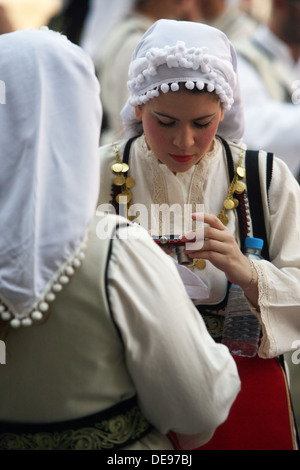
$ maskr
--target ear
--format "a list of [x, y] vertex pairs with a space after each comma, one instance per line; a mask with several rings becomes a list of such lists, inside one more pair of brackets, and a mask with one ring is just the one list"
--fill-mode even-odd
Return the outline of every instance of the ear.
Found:
[[220, 122], [222, 122], [224, 118], [224, 110], [222, 106], [221, 111], [220, 118]]
[[136, 106], [135, 107], [135, 117], [138, 121], [142, 121], [142, 114], [143, 116], [142, 106], [140, 105]]

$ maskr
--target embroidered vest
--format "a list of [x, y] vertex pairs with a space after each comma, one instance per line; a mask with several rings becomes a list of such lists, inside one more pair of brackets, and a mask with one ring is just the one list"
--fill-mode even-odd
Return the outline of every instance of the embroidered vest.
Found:
[[[7, 358], [6, 365], [1, 367], [0, 412], [0, 449], [60, 449], [98, 450], [123, 448], [142, 438], [153, 428], [143, 416], [137, 404], [135, 388], [128, 373], [124, 356], [124, 347], [111, 315], [106, 286], [106, 273], [111, 244], [112, 235], [120, 219], [117, 217], [100, 215], [95, 217], [90, 227], [85, 259], [70, 280], [51, 305], [50, 313], [44, 324], [17, 331], [12, 330], [7, 337]], [[18, 400], [20, 386], [22, 400]], [[34, 351], [39, 353], [35, 362]]]

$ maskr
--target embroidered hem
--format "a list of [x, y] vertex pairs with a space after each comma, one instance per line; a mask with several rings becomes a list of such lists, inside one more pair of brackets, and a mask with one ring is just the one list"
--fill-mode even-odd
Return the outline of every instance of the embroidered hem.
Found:
[[111, 408], [112, 412], [116, 408], [116, 413], [101, 420], [101, 416], [106, 414], [106, 411], [97, 414], [90, 417], [63, 423], [39, 425], [35, 424], [29, 425], [9, 423], [0, 423], [0, 450], [110, 450], [123, 448], [135, 442], [143, 437], [152, 430], [152, 426], [142, 414], [134, 398], [125, 402], [125, 405], [131, 407], [126, 410], [120, 410], [120, 406], [124, 408], [124, 403]]

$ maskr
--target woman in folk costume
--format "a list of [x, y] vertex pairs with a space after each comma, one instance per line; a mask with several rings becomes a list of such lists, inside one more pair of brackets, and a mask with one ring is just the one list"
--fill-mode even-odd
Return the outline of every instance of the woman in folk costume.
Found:
[[[6, 105], [0, 105], [1, 138], [0, 224], [3, 229], [0, 240], [0, 338], [6, 346], [6, 363], [0, 365], [0, 449], [165, 449], [174, 449], [166, 435], [170, 430], [190, 435], [199, 443], [207, 443], [217, 426], [225, 420], [240, 388], [236, 365], [225, 346], [214, 343], [190, 299], [172, 262], [144, 230], [129, 226], [127, 219], [95, 213], [99, 187], [98, 144], [102, 113], [99, 97], [99, 86], [91, 60], [82, 49], [54, 31], [19, 31], [0, 37], [0, 77], [6, 85]], [[167, 280], [168, 289], [160, 282], [159, 273]], [[203, 410], [195, 416], [194, 409]]]
[[[300, 283], [300, 189], [292, 174], [281, 160], [274, 157], [272, 175], [267, 194], [266, 152], [260, 151], [258, 157], [259, 172], [253, 172], [254, 156], [249, 157], [242, 142], [243, 132], [243, 114], [237, 70], [235, 50], [222, 32], [204, 24], [160, 20], [145, 34], [134, 52], [130, 68], [128, 85], [131, 96], [122, 112], [124, 123], [129, 139], [100, 148], [101, 176], [99, 204], [111, 210], [126, 210], [129, 217], [153, 232], [156, 237], [172, 237], [189, 232], [186, 220], [200, 218], [192, 212], [204, 204], [204, 240], [202, 248], [194, 249], [188, 244], [189, 264], [180, 270], [186, 280], [187, 290], [215, 340], [221, 341], [228, 293], [231, 283], [241, 286], [248, 306], [261, 323], [262, 334], [257, 356], [251, 358], [234, 356], [241, 378], [242, 390], [232, 408], [228, 420], [218, 430], [204, 449], [295, 449], [296, 443], [291, 406], [284, 373], [279, 356], [299, 347]], [[243, 254], [244, 238], [254, 236], [262, 238], [256, 227], [260, 209], [264, 215], [265, 245], [264, 260], [251, 262]], [[260, 186], [262, 201], [253, 213], [251, 205], [256, 199]], [[200, 282], [197, 291], [197, 279], [204, 282], [208, 288], [204, 291]], [[245, 172], [245, 154], [251, 171]], [[169, 207], [169, 225], [163, 222]]]

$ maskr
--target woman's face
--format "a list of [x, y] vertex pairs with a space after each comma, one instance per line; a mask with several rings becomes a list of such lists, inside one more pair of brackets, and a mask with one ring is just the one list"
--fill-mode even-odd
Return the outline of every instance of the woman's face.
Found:
[[136, 118], [142, 121], [147, 144], [161, 163], [165, 164], [173, 173], [188, 171], [193, 165], [197, 164], [208, 151], [212, 150], [213, 142], [219, 123], [223, 120], [224, 114], [219, 100], [215, 94], [206, 92], [196, 93], [181, 90], [176, 92], [162, 93], [157, 97], [150, 100], [144, 105], [135, 107]]

